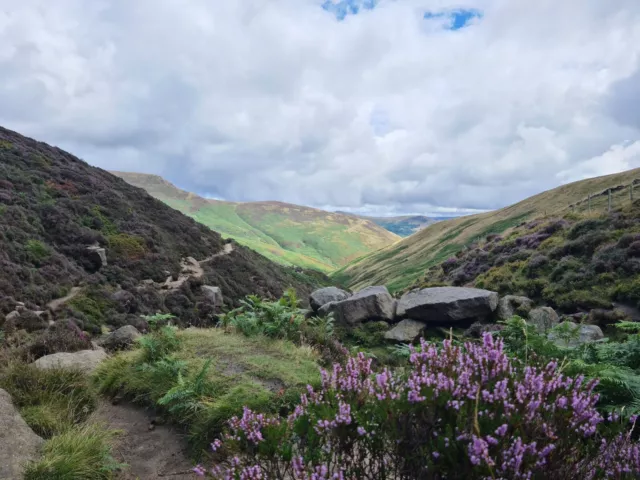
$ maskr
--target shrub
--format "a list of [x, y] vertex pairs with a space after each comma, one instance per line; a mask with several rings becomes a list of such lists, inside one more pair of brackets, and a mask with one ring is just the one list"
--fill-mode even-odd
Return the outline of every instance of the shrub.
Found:
[[[482, 344], [453, 345], [448, 339], [441, 348], [424, 343], [410, 358], [411, 366], [406, 376], [387, 370], [374, 374], [369, 361], [362, 354], [350, 359], [345, 367], [335, 365], [332, 372], [323, 372], [322, 390], [310, 389], [301, 399], [300, 405], [286, 419], [258, 414], [246, 407], [241, 418], [232, 418], [224, 442], [215, 440], [211, 447], [222, 454], [242, 451], [244, 455], [234, 457], [228, 466], [214, 466], [210, 472], [213, 478], [294, 478], [298, 479], [359, 478], [380, 479], [445, 478], [606, 478], [612, 473], [619, 478], [633, 478], [640, 473], [640, 448], [614, 424], [604, 425], [605, 419], [595, 408], [599, 396], [593, 392], [597, 382], [563, 376], [554, 361], [542, 366], [523, 366], [506, 355], [501, 341], [485, 334]], [[199, 465], [194, 471], [203, 477], [207, 472]]]
[[25, 246], [25, 250], [30, 261], [38, 266], [51, 255], [49, 248], [42, 242], [38, 240], [31, 239], [26, 242]]
[[127, 234], [121, 233], [119, 234], [111, 234], [107, 236], [107, 239], [109, 247], [109, 254], [128, 260], [138, 260], [144, 257], [147, 252], [146, 244], [143, 238]]
[[177, 334], [177, 327], [165, 326], [156, 331], [142, 337], [137, 340], [141, 348], [143, 362], [151, 363], [159, 361], [169, 354], [178, 350], [182, 344]]

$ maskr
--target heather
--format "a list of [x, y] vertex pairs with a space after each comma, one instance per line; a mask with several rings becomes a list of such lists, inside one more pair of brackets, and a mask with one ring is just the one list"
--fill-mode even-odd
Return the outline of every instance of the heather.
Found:
[[373, 370], [372, 361], [361, 354], [322, 373], [322, 387], [308, 387], [294, 411], [284, 418], [255, 412], [249, 408], [229, 422], [227, 434], [211, 443], [217, 460], [212, 468], [198, 467], [195, 472], [215, 478], [474, 478], [633, 478], [640, 473], [640, 450], [629, 435], [636, 419], [622, 420], [616, 414], [604, 415], [597, 410], [597, 381], [564, 375], [558, 362], [526, 364], [507, 355], [502, 341], [486, 334], [481, 343], [458, 344], [448, 339], [441, 346], [424, 342], [412, 352], [407, 370]]

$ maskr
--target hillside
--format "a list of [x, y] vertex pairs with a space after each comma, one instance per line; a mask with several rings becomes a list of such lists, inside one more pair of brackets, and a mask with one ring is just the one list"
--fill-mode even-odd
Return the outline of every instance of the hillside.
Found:
[[429, 268], [439, 264], [478, 239], [484, 238], [490, 234], [501, 234], [511, 228], [536, 217], [563, 213], [573, 210], [586, 212], [589, 208], [588, 195], [594, 195], [591, 201], [591, 207], [594, 212], [607, 210], [608, 197], [605, 191], [609, 188], [613, 189], [612, 198], [613, 205], [619, 205], [628, 198], [628, 185], [640, 176], [640, 168], [621, 173], [574, 182], [536, 195], [511, 206], [495, 211], [438, 222], [395, 244], [358, 260], [333, 274], [334, 280], [349, 287], [360, 288], [370, 285], [386, 284], [391, 291], [401, 291], [420, 279]]
[[[281, 295], [286, 288], [293, 285], [303, 294], [313, 282], [304, 275], [274, 264], [251, 250], [235, 245], [226, 245], [220, 235], [107, 172], [93, 167], [64, 151], [0, 127], [0, 326], [19, 300], [32, 310], [45, 310], [48, 303], [60, 318], [74, 318], [85, 330], [98, 331], [103, 323], [122, 324], [139, 319], [139, 315], [164, 310], [179, 315], [185, 323], [205, 323], [212, 320], [213, 307], [200, 287], [202, 284], [221, 287], [225, 303], [232, 306], [249, 293], [259, 293], [272, 297]], [[50, 302], [71, 293], [67, 301]], [[106, 254], [106, 263], [100, 254]]]
[[332, 213], [307, 207], [277, 202], [259, 202], [239, 203], [205, 199], [195, 194], [179, 189], [159, 176], [135, 173], [111, 172], [133, 185], [145, 189], [149, 194], [227, 237], [231, 238], [279, 263], [315, 269], [325, 272], [330, 272], [364, 255], [396, 242], [399, 237], [368, 220], [337, 213]]
[[452, 217], [436, 218], [420, 215], [408, 215], [385, 217], [377, 217], [361, 215], [357, 215], [343, 212], [336, 212], [355, 216], [372, 222], [391, 232], [396, 234], [403, 238], [411, 235], [434, 223], [451, 218]]

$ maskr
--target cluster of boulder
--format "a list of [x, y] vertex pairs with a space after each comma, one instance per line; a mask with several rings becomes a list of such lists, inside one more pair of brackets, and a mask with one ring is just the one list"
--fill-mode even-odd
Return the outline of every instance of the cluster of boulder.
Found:
[[[485, 332], [503, 328], [495, 321], [508, 319], [516, 315], [523, 317], [540, 332], [545, 333], [561, 322], [556, 312], [550, 307], [534, 307], [533, 301], [526, 297], [508, 295], [501, 298], [496, 292], [476, 288], [458, 287], [438, 287], [412, 290], [398, 299], [393, 298], [385, 286], [372, 286], [352, 294], [335, 287], [322, 288], [311, 293], [309, 301], [313, 314], [320, 316], [332, 315], [337, 323], [343, 326], [354, 328], [364, 323], [374, 321], [389, 323], [389, 328], [385, 335], [386, 340], [400, 342], [414, 342], [424, 334], [425, 329], [432, 327], [443, 327], [466, 328], [465, 335], [478, 337]], [[568, 346], [604, 338], [602, 331], [597, 325], [579, 325], [567, 321], [568, 326], [580, 331]], [[567, 341], [550, 335], [550, 339], [558, 342]]]

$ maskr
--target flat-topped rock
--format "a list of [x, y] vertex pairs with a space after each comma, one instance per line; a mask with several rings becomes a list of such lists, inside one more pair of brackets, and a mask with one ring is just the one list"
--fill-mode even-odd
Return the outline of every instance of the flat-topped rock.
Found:
[[396, 315], [400, 317], [407, 317], [424, 322], [448, 325], [467, 320], [479, 320], [489, 317], [496, 310], [499, 298], [496, 292], [480, 289], [460, 287], [434, 287], [408, 292], [399, 300]]
[[109, 350], [118, 350], [125, 349], [134, 344], [137, 339], [141, 337], [141, 334], [138, 329], [131, 325], [126, 325], [110, 333], [105, 339], [101, 341], [101, 346]]
[[356, 326], [364, 322], [377, 320], [390, 321], [394, 318], [396, 302], [384, 286], [374, 286], [363, 289], [352, 296], [342, 301], [332, 302], [323, 306], [320, 310], [324, 313], [333, 313], [337, 323], [348, 326]]
[[312, 292], [309, 297], [309, 302], [313, 311], [318, 311], [323, 306], [331, 302], [341, 301], [349, 298], [350, 294], [343, 290], [333, 286], [331, 287], [322, 288]]
[[410, 319], [404, 319], [384, 334], [384, 339], [392, 341], [412, 343], [421, 336], [426, 325], [425, 323]]
[[40, 358], [34, 362], [35, 366], [40, 369], [69, 368], [76, 368], [90, 374], [101, 362], [108, 357], [104, 349], [100, 348], [95, 350], [85, 350], [72, 353], [63, 352], [45, 356]]

